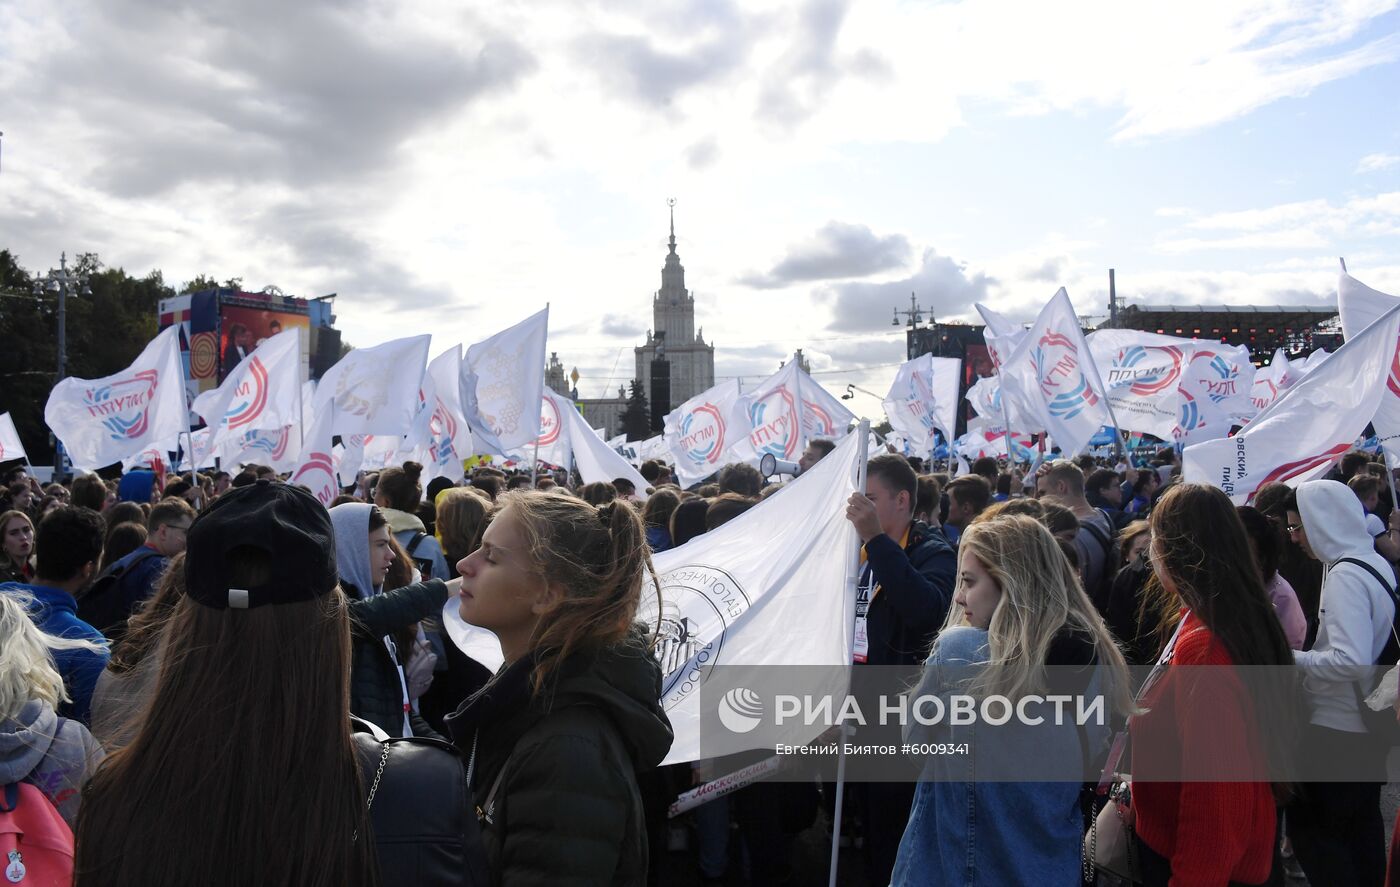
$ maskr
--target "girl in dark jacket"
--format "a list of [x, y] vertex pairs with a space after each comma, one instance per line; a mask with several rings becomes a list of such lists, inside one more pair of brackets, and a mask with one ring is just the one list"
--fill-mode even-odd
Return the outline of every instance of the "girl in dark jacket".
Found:
[[661, 674], [647, 638], [634, 624], [650, 562], [639, 516], [625, 501], [596, 507], [564, 494], [515, 492], [505, 495], [479, 549], [456, 565], [463, 577], [459, 609], [463, 620], [496, 633], [506, 662], [491, 682], [446, 720], [455, 742], [469, 757], [469, 775], [482, 815], [486, 854], [497, 884], [645, 884], [647, 865], [646, 833], [635, 772], [657, 766], [669, 749], [673, 733], [659, 703]]

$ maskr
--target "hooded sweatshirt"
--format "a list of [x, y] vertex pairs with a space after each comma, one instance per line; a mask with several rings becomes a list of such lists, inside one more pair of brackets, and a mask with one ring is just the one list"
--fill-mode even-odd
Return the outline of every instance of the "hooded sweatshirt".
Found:
[[[1304, 684], [1311, 710], [1311, 724], [1358, 734], [1366, 729], [1358, 713], [1357, 682], [1362, 675], [1360, 669], [1376, 663], [1391, 632], [1394, 618], [1394, 604], [1390, 594], [1369, 572], [1353, 563], [1337, 563], [1344, 557], [1365, 562], [1393, 584], [1394, 573], [1386, 560], [1376, 552], [1366, 530], [1364, 510], [1358, 498], [1345, 484], [1327, 479], [1302, 483], [1297, 490], [1298, 508], [1310, 548], [1324, 566], [1317, 637], [1311, 650], [1295, 652], [1295, 662], [1304, 670]], [[1369, 683], [1361, 692], [1369, 692]]]
[[[341, 584], [350, 601], [349, 610], [354, 628], [352, 635], [352, 713], [372, 721], [392, 735], [401, 736], [413, 735], [407, 683], [395, 643], [389, 632], [398, 631], [440, 612], [446, 599], [446, 585], [436, 580], [395, 590], [386, 595], [380, 593], [382, 586], [374, 584], [370, 569], [369, 522], [372, 506], [364, 503], [346, 503], [329, 510], [336, 539], [337, 563]], [[371, 698], [380, 699], [391, 694], [402, 706], [401, 722], [385, 723], [385, 716], [367, 709]], [[369, 633], [368, 625], [378, 626], [377, 632]]]
[[80, 790], [105, 756], [103, 750], [80, 722], [59, 717], [47, 702], [30, 699], [15, 717], [0, 722], [0, 785], [23, 781], [36, 786], [47, 796], [70, 827], [76, 826]]

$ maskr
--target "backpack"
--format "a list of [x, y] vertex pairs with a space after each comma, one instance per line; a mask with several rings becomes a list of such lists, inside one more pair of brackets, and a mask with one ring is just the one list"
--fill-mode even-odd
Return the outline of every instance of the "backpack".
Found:
[[[1387, 579], [1372, 566], [1359, 559], [1346, 557], [1340, 559], [1335, 563], [1348, 563], [1362, 568], [1380, 583], [1394, 605], [1391, 629], [1383, 649], [1375, 665], [1393, 666], [1400, 662], [1400, 600], [1392, 581]], [[1395, 711], [1388, 706], [1377, 712], [1366, 705], [1361, 679], [1354, 683], [1358, 706], [1358, 713], [1368, 733], [1390, 745], [1400, 745], [1400, 724], [1397, 724]]]
[[152, 557], [161, 557], [159, 552], [144, 547], [124, 565], [119, 562], [109, 565], [77, 600], [77, 614], [80, 619], [98, 630], [105, 636], [113, 640], [125, 631], [125, 625], [131, 614], [120, 592], [125, 578], [137, 565]]
[[5, 784], [0, 802], [0, 871], [6, 876], [3, 883], [52, 887], [72, 884], [74, 869], [74, 837], [71, 829], [48, 798], [40, 789], [28, 782]]
[[381, 728], [359, 718], [352, 718], [356, 731], [352, 737], [361, 768], [382, 887], [405, 885], [483, 887], [490, 883], [484, 845], [463, 758], [454, 745], [438, 739], [410, 736], [391, 739]]
[[422, 531], [415, 531], [406, 548], [406, 552], [413, 561], [424, 579], [433, 578], [434, 559], [430, 557], [424, 558], [415, 556], [418, 547], [428, 535]]
[[1110, 515], [1101, 507], [1094, 510], [1107, 521], [1110, 530], [1107, 534], [1097, 525], [1086, 521], [1081, 523], [1103, 550], [1102, 570], [1092, 588], [1085, 587], [1086, 592], [1100, 613], [1106, 613], [1115, 574], [1113, 567], [1114, 545], [1114, 538], [1116, 534], [1116, 527]]

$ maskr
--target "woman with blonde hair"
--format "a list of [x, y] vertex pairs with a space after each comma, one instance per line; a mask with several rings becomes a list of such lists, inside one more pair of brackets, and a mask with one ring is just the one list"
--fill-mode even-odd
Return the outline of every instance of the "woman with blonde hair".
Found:
[[456, 744], [469, 758], [469, 778], [481, 812], [486, 854], [495, 883], [645, 884], [647, 872], [647, 837], [636, 773], [657, 766], [671, 746], [672, 729], [660, 705], [661, 671], [646, 633], [635, 624], [646, 575], [652, 571], [641, 520], [632, 506], [620, 500], [596, 508], [573, 496], [532, 491], [503, 493], [480, 548], [456, 565], [462, 577], [459, 611], [464, 621], [496, 633], [505, 663], [488, 685], [468, 699], [446, 722]]
[[[1107, 736], [1108, 724], [1091, 721], [1080, 729], [1070, 718], [1058, 725], [1052, 710], [1042, 725], [1030, 726], [1043, 711], [1020, 712], [1020, 702], [1054, 694], [1103, 699], [1104, 722], [1122, 718], [1133, 710], [1127, 668], [1113, 640], [1053, 536], [1041, 522], [1022, 514], [971, 523], [960, 540], [958, 581], [951, 609], [931, 652], [915, 697], [967, 695], [979, 700], [1002, 697], [1027, 721], [1002, 727], [980, 724], [964, 727], [935, 726], [930, 734], [910, 733], [909, 739], [967, 745], [968, 754], [930, 756], [900, 846], [892, 881], [893, 885], [1078, 883], [1084, 822], [1080, 802], [1081, 785]], [[1037, 781], [1053, 774], [1063, 782]]]
[[50, 649], [86, 649], [97, 653], [100, 645], [87, 640], [59, 638], [41, 631], [26, 613], [27, 598], [22, 594], [8, 591], [0, 594], [0, 785], [22, 782], [32, 784], [48, 797], [70, 828], [75, 826], [82, 788], [104, 756], [101, 748], [81, 722], [57, 716], [55, 707], [69, 699], [51, 655]]

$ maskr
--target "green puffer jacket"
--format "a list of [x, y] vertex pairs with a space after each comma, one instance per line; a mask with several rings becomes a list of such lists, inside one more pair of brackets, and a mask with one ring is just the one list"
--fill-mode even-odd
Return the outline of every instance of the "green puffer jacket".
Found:
[[482, 807], [500, 775], [489, 821], [483, 822], [483, 840], [494, 883], [513, 886], [645, 885], [647, 870], [647, 839], [636, 772], [656, 767], [670, 748], [673, 730], [659, 702], [662, 673], [638, 628], [623, 643], [603, 650], [576, 654], [560, 665], [549, 690], [533, 699], [529, 690], [529, 675], [536, 659], [532, 655], [512, 664], [445, 721], [462, 754], [474, 757], [472, 784], [477, 806]]

